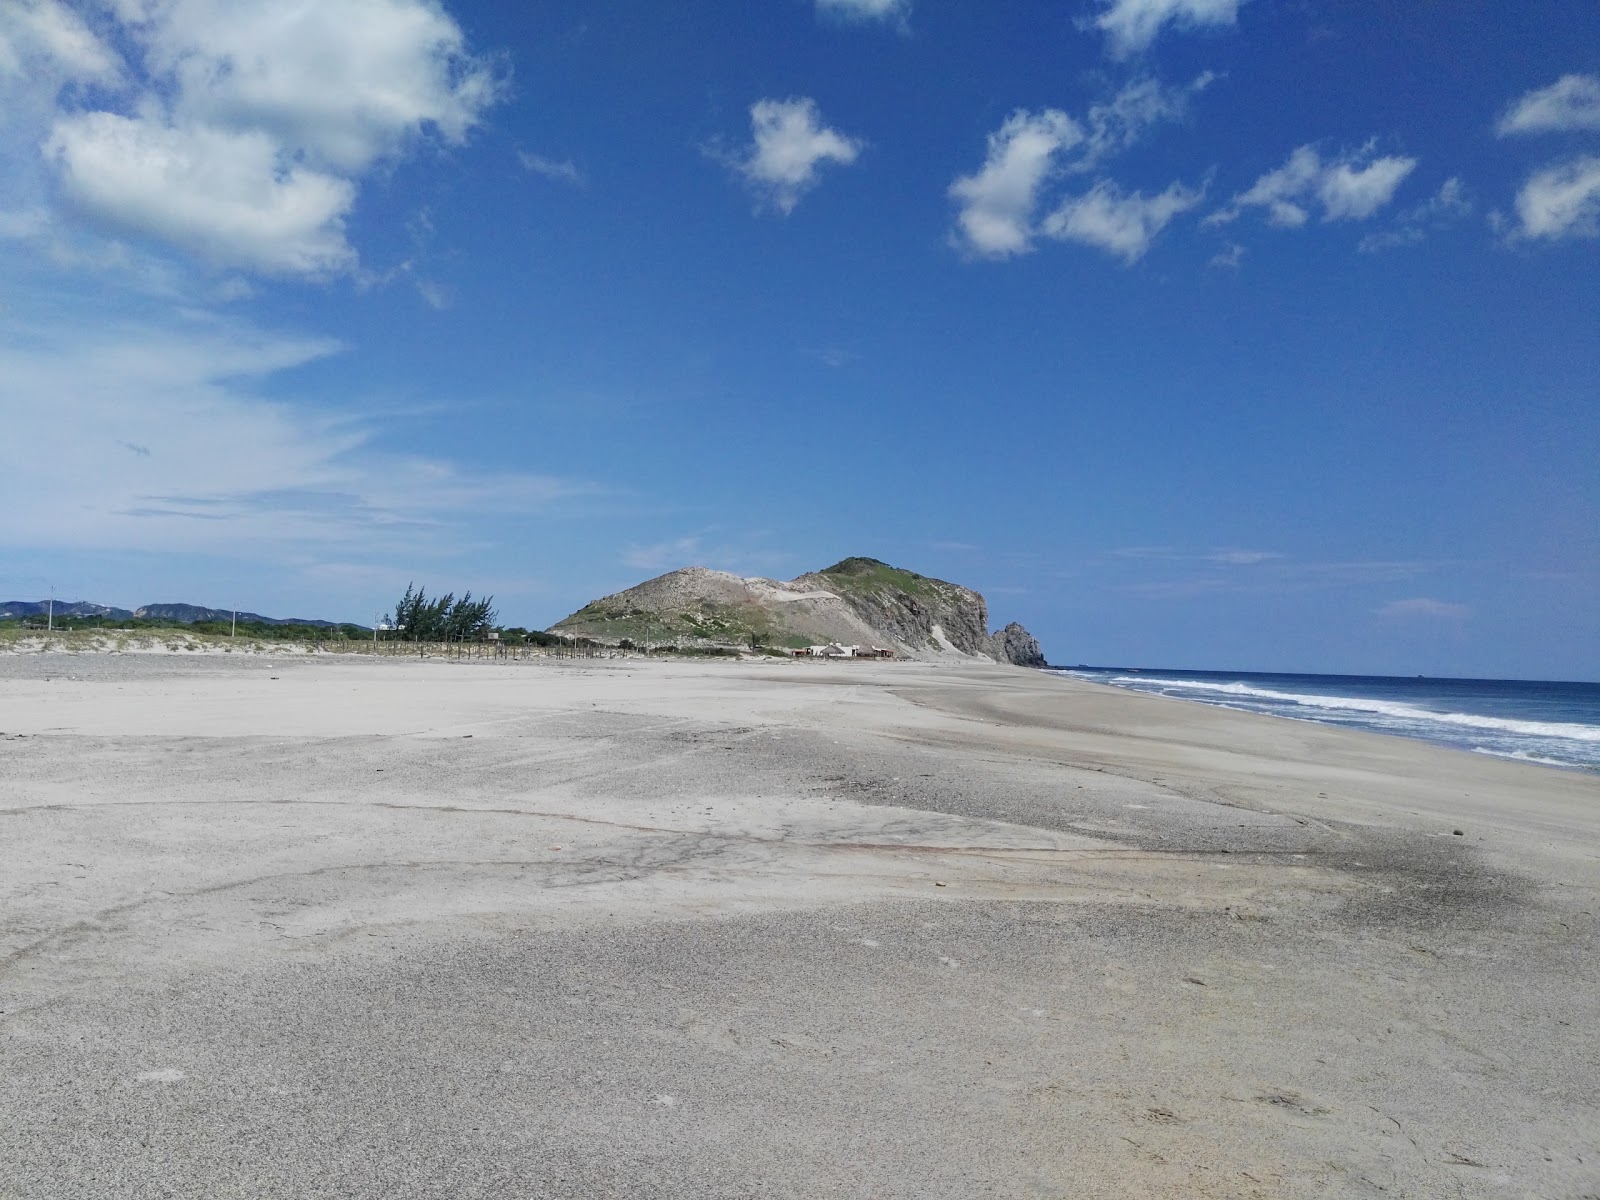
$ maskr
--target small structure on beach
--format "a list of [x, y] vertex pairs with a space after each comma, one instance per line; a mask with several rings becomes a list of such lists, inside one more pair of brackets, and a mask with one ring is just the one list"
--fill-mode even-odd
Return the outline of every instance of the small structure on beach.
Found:
[[866, 658], [891, 659], [895, 657], [895, 652], [891, 649], [875, 646], [846, 645], [839, 643], [830, 643], [823, 645], [815, 645], [793, 650], [792, 654], [796, 657], [814, 657], [836, 659]]

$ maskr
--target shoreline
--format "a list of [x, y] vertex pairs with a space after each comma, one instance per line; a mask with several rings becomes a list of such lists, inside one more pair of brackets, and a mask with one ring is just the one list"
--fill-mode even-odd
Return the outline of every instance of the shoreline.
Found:
[[[1548, 714], [1506, 708], [1507, 701], [1550, 703], [1550, 696], [1494, 696], [1502, 711], [1483, 706], [1482, 696], [1463, 702], [1461, 695], [1403, 691], [1426, 677], [1363, 676], [1208, 670], [1151, 669], [1135, 678], [1122, 674], [1115, 680], [1082, 674], [1075, 668], [1048, 668], [1046, 673], [1138, 693], [1213, 707], [1330, 727], [1354, 729], [1502, 759], [1600, 775], [1600, 757], [1584, 755], [1588, 747], [1600, 747], [1600, 725], [1570, 720], [1565, 713]], [[1466, 684], [1489, 688], [1587, 689], [1590, 705], [1600, 705], [1600, 685], [1585, 682], [1439, 678], [1425, 680], [1432, 684]], [[1358, 687], [1339, 690], [1342, 680], [1355, 685], [1382, 684], [1387, 692], [1361, 692]], [[1227, 683], [1195, 682], [1196, 676], [1208, 676]], [[1297, 687], [1310, 690], [1280, 692], [1279, 687]]]
[[[238, 645], [230, 637], [182, 634], [176, 640], [140, 632], [132, 639], [139, 644], [113, 645], [102, 631], [80, 631], [68, 635], [69, 644], [50, 644], [49, 638], [29, 637], [40, 645], [0, 647], [0, 654], [23, 655], [64, 654], [75, 658], [102, 654], [188, 658], [236, 654], [245, 659], [272, 655], [357, 661], [412, 659], [413, 655], [396, 651], [393, 643], [379, 643], [384, 649], [352, 644], [336, 648], [296, 641], [272, 642], [251, 638]], [[1160, 695], [1074, 674], [1077, 668], [1047, 666], [1043, 668], [1025, 668], [1059, 679], [1070, 679], [1100, 687], [1245, 714], [1371, 734], [1499, 760], [1593, 776], [1600, 775], [1600, 766], [1459, 745], [1443, 739], [1284, 713], [1266, 713], [1191, 697]], [[757, 655], [686, 654], [675, 656], [642, 654], [603, 646], [596, 653], [577, 657], [647, 662], [715, 662], [732, 665], [794, 662], [810, 669], [862, 670], [864, 665], [853, 661], [793, 660]], [[897, 662], [900, 667], [985, 668], [988, 662], [953, 658], [947, 662]], [[1314, 678], [1325, 677], [1269, 672], [1225, 672], [1197, 669], [1189, 673]], [[517, 661], [544, 661], [568, 656], [535, 648], [525, 650]], [[452, 656], [447, 649], [416, 657], [429, 661], [448, 661]], [[1543, 681], [1451, 679], [1452, 682], [1535, 683]], [[1403, 682], [1407, 677], [1339, 676], [1328, 679], [1384, 678]], [[89, 640], [90, 644], [70, 645], [73, 638]], [[1178, 673], [1178, 669], [1161, 669], [1167, 673]]]
[[[331, 646], [294, 640], [277, 642], [254, 638], [236, 640], [220, 635], [197, 635], [174, 629], [170, 637], [137, 630], [117, 640], [104, 631], [78, 631], [43, 636], [34, 631], [0, 646], [0, 655], [66, 654], [75, 658], [97, 654], [169, 657], [233, 655], [251, 659], [269, 655], [359, 661], [421, 658], [431, 662], [454, 658], [448, 647], [435, 647], [432, 653], [415, 656], [395, 649], [396, 643], [337, 643]], [[1347, 729], [1500, 760], [1593, 776], [1600, 775], [1600, 765], [1467, 745], [1443, 737], [1372, 727], [1311, 716], [1267, 712], [1194, 697], [1157, 694], [1076, 674], [1079, 669], [1103, 671], [1121, 668], [1047, 667], [1035, 669], [1044, 675], [1191, 704], [1331, 728]], [[761, 664], [791, 660], [751, 654], [647, 654], [601, 646], [592, 653], [576, 656], [600, 659]], [[1322, 675], [1278, 672], [1219, 671], [1213, 669], [1139, 668], [1168, 675], [1187, 674], [1314, 679], [1375, 679], [1403, 683], [1414, 677], [1394, 676]], [[1440, 682], [1593, 686], [1582, 681], [1505, 680], [1437, 677]], [[520, 661], [571, 657], [548, 649], [517, 647], [510, 656]], [[816, 669], [862, 670], [857, 661], [793, 660]], [[927, 661], [920, 665], [940, 667], [987, 667], [987, 661], [953, 658], [949, 662]], [[484, 659], [486, 644], [472, 646]], [[38, 644], [23, 647], [15, 644], [24, 640]], [[915, 666], [916, 662], [901, 660], [899, 666]]]
[[0, 1158], [18, 1165], [8, 1197], [122, 1195], [432, 1196], [1308, 1196], [1376, 1190], [1411, 1196], [1578, 1195], [1599, 1187], [1600, 1063], [1588, 1032], [1600, 1025], [1600, 779], [1380, 734], [1264, 717], [1015, 668], [954, 664], [852, 664], [846, 671], [757, 662], [577, 658], [486, 669], [328, 654], [293, 658], [75, 655], [69, 674], [34, 656], [1, 657], [0, 1031], [17, 1067], [0, 1081]]

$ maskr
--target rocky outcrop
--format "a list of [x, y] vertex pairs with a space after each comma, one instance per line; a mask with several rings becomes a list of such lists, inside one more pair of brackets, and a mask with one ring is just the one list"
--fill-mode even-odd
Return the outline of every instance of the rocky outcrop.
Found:
[[786, 583], [693, 567], [672, 572], [592, 603], [550, 628], [551, 632], [643, 644], [797, 647], [830, 642], [885, 647], [904, 657], [929, 659], [960, 655], [1023, 665], [1043, 665], [1044, 658], [1031, 634], [1014, 624], [991, 636], [985, 599], [973, 590], [865, 558], [852, 558]]
[[1013, 622], [988, 637], [987, 654], [998, 661], [1026, 667], [1044, 667], [1048, 665], [1037, 640], [1020, 624]]

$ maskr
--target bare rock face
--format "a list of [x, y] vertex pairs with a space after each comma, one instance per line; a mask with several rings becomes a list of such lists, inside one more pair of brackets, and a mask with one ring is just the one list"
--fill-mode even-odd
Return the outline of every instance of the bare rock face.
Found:
[[984, 655], [987, 636], [987, 608], [983, 597], [970, 589], [894, 567], [870, 558], [850, 558], [816, 573], [800, 577], [793, 584], [825, 588], [835, 594], [883, 640], [914, 653], [942, 654], [954, 651], [971, 655]]
[[1020, 624], [1012, 622], [988, 638], [985, 650], [988, 655], [1000, 662], [1029, 667], [1044, 667], [1048, 665], [1038, 641]]

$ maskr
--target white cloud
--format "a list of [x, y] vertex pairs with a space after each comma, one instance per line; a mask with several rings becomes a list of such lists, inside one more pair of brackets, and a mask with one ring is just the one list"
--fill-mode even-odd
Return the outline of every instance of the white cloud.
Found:
[[122, 0], [132, 33], [142, 42], [150, 75], [174, 83], [173, 122], [265, 131], [287, 147], [348, 174], [362, 171], [376, 159], [393, 155], [427, 127], [449, 142], [461, 142], [498, 89], [489, 65], [467, 54], [461, 30], [442, 8], [422, 0], [321, 0], [314, 4], [243, 4], [235, 0]]
[[1558, 239], [1565, 237], [1594, 237], [1600, 234], [1600, 157], [1585, 156], [1538, 171], [1526, 181], [1516, 198], [1516, 209], [1521, 222], [1520, 233], [1525, 236]]
[[1527, 93], [1513, 104], [1498, 123], [1496, 129], [1501, 136], [1545, 132], [1577, 130], [1600, 131], [1600, 77], [1570, 73], [1547, 87]]
[[38, 72], [78, 80], [109, 81], [121, 72], [118, 58], [77, 14], [56, 0], [10, 0], [0, 6], [0, 76]]
[[1147, 198], [1141, 192], [1125, 193], [1114, 183], [1103, 179], [1082, 196], [1069, 199], [1047, 217], [1041, 231], [1055, 239], [1075, 241], [1102, 249], [1131, 264], [1143, 256], [1153, 240], [1174, 217], [1201, 203], [1203, 192], [1174, 183], [1161, 193]]
[[1324, 220], [1364, 220], [1390, 201], [1398, 187], [1417, 165], [1417, 159], [1389, 155], [1360, 165], [1348, 160], [1329, 164], [1315, 191], [1324, 208]]
[[[1166, 86], [1153, 79], [1134, 80], [1109, 99], [1090, 106], [1081, 123], [1058, 109], [1016, 110], [988, 139], [984, 165], [974, 174], [956, 179], [947, 192], [958, 205], [956, 242], [964, 249], [982, 257], [1005, 258], [1028, 252], [1040, 230], [1033, 220], [1044, 188], [1054, 177], [1090, 171], [1137, 142], [1157, 123], [1181, 119], [1187, 113], [1190, 98], [1210, 85], [1216, 77], [1207, 71], [1186, 86]], [[1095, 191], [1115, 185], [1101, 183]]]
[[1389, 619], [1425, 619], [1462, 622], [1471, 615], [1471, 609], [1467, 605], [1422, 597], [1390, 601], [1374, 611], [1380, 616]]
[[33, 101], [47, 113], [36, 140], [70, 203], [100, 228], [168, 243], [220, 264], [264, 273], [321, 276], [354, 268], [357, 256], [345, 241], [344, 226], [362, 175], [431, 135], [449, 144], [461, 141], [498, 92], [491, 66], [467, 53], [459, 27], [431, 0], [321, 0], [316, 4], [241, 4], [226, 0], [118, 0], [102, 13], [132, 57], [123, 69], [86, 27], [60, 43], [79, 72], [118, 75], [117, 104], [84, 110], [57, 80], [37, 80]]
[[447, 460], [389, 453], [374, 447], [371, 422], [263, 397], [263, 391], [282, 392], [276, 375], [341, 352], [327, 339], [284, 336], [209, 317], [155, 318], [133, 323], [89, 312], [68, 323], [48, 304], [49, 321], [12, 321], [0, 342], [0, 409], [8, 413], [8, 436], [0, 441], [0, 507], [8, 516], [4, 542], [10, 546], [234, 554], [285, 563], [336, 544], [379, 552], [459, 546], [462, 532], [487, 513], [536, 512], [592, 490], [566, 480], [523, 473], [466, 473]]
[[884, 21], [903, 22], [912, 8], [911, 0], [816, 0], [816, 7], [819, 14], [854, 22]]
[[273, 274], [327, 275], [349, 267], [355, 258], [344, 238], [343, 219], [355, 200], [355, 185], [348, 180], [300, 166], [285, 166], [279, 146], [263, 131], [234, 132], [204, 127], [176, 129], [161, 122], [95, 112], [59, 119], [45, 145], [45, 154], [58, 168], [64, 190], [82, 209], [119, 228], [138, 231], [197, 253], [215, 263]]
[[786, 100], [763, 99], [750, 106], [753, 143], [734, 165], [740, 174], [767, 201], [784, 214], [792, 212], [802, 196], [819, 182], [819, 166], [829, 162], [849, 166], [859, 155], [864, 144], [822, 124], [819, 109], [811, 98], [793, 98]]
[[1001, 258], [1023, 253], [1031, 249], [1034, 213], [1040, 188], [1055, 169], [1054, 161], [1059, 152], [1083, 142], [1085, 134], [1079, 125], [1060, 110], [1047, 109], [1036, 114], [1021, 110], [1014, 112], [996, 132], [989, 135], [985, 163], [976, 174], [959, 178], [949, 187], [949, 195], [961, 205], [957, 219], [964, 246], [979, 255]]
[[1460, 178], [1452, 177], [1444, 183], [1434, 196], [1401, 214], [1391, 229], [1365, 236], [1357, 246], [1360, 251], [1370, 253], [1420, 242], [1432, 231], [1442, 228], [1469, 215], [1473, 210], [1473, 205]]
[[1265, 208], [1270, 223], [1281, 228], [1296, 228], [1306, 223], [1313, 200], [1321, 205], [1323, 222], [1368, 219], [1392, 199], [1397, 189], [1417, 165], [1417, 159], [1399, 156], [1373, 157], [1373, 143], [1369, 143], [1359, 151], [1325, 162], [1311, 144], [1297, 148], [1283, 166], [1260, 177], [1250, 189], [1234, 197], [1230, 204], [1207, 217], [1206, 224], [1222, 224], [1236, 220], [1247, 207]]
[[1092, 23], [1108, 36], [1108, 52], [1115, 58], [1124, 58], [1145, 50], [1168, 24], [1184, 29], [1211, 26], [1230, 26], [1236, 23], [1238, 8], [1243, 0], [1099, 0], [1105, 10]]
[[518, 158], [524, 168], [532, 173], [553, 181], [581, 188], [585, 182], [583, 174], [571, 160], [555, 160], [525, 151], [518, 151]]

